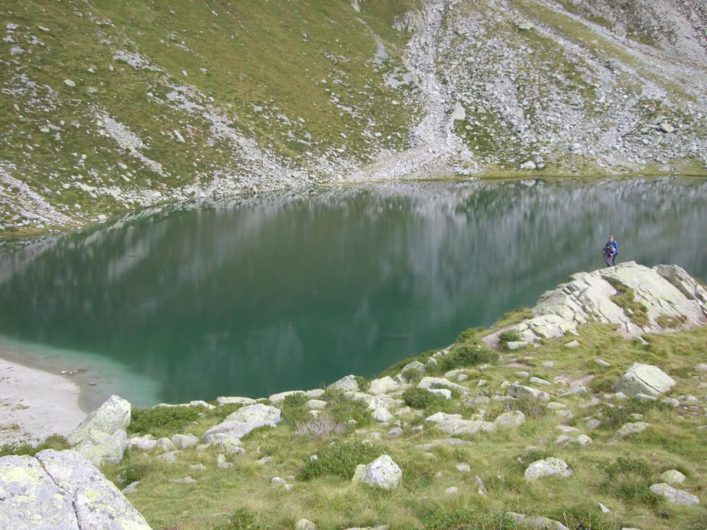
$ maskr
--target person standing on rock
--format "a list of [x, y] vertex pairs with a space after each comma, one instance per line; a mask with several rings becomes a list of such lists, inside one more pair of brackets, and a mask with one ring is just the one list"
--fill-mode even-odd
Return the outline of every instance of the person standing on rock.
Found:
[[618, 245], [613, 235], [609, 235], [603, 251], [605, 259], [606, 267], [615, 266], [615, 261], [618, 254]]

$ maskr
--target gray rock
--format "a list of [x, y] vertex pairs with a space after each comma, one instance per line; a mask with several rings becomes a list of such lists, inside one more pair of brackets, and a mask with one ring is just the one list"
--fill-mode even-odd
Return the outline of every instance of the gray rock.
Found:
[[233, 397], [219, 396], [216, 401], [221, 406], [229, 404], [250, 405], [255, 403], [255, 399], [244, 397]]
[[292, 396], [299, 395], [297, 394], [306, 395], [303, 391], [296, 390], [294, 391], [286, 391], [274, 394], [268, 397], [269, 401], [275, 405], [281, 404], [287, 397]]
[[78, 522], [72, 506], [73, 499], [69, 493], [60, 489], [35, 458], [28, 456], [13, 456], [0, 457], [0, 496], [2, 509], [0, 509], [0, 528], [19, 530], [32, 530], [40, 528], [50, 529], [55, 528], [79, 530]]
[[660, 131], [664, 132], [665, 133], [672, 133], [675, 131], [675, 127], [668, 122], [662, 122], [659, 126]]
[[169, 438], [164, 437], [157, 440], [157, 447], [164, 452], [174, 451], [176, 448], [174, 444]]
[[194, 446], [198, 443], [199, 439], [195, 436], [190, 434], [176, 434], [171, 437], [171, 440], [176, 448], [181, 450], [189, 448]]
[[136, 492], [139, 485], [140, 485], [140, 481], [134, 481], [129, 484], [129, 485], [122, 489], [122, 493], [125, 494], [130, 494]]
[[494, 420], [494, 424], [499, 427], [508, 428], [513, 428], [518, 427], [524, 423], [526, 419], [524, 414], [520, 411], [510, 411], [501, 414]]
[[200, 471], [206, 471], [208, 468], [204, 465], [200, 463], [195, 463], [197, 464], [192, 464], [188, 467], [190, 467], [190, 469]]
[[529, 380], [530, 383], [542, 385], [547, 386], [551, 386], [551, 383], [548, 381], [538, 377], [532, 376]]
[[471, 471], [470, 465], [467, 463], [460, 463], [456, 465], [456, 469], [461, 472], [467, 473]]
[[445, 493], [449, 495], [454, 495], [458, 494], [458, 487], [454, 486], [453, 486], [446, 488]]
[[628, 370], [619, 380], [614, 387], [615, 392], [622, 392], [629, 396], [634, 396], [641, 394], [656, 397], [670, 390], [677, 383], [658, 367], [651, 365], [635, 363]]
[[519, 167], [520, 170], [536, 170], [537, 166], [535, 162], [531, 160], [530, 160], [523, 162]]
[[361, 464], [357, 466], [352, 482], [362, 482], [377, 487], [388, 490], [397, 488], [402, 481], [403, 473], [399, 466], [388, 455], [384, 454], [379, 457], [368, 465]]
[[204, 435], [204, 441], [208, 443], [212, 443], [228, 439], [236, 441], [258, 427], [268, 426], [275, 427], [281, 420], [281, 411], [274, 407], [261, 404], [255, 404], [241, 408], [227, 417], [225, 421], [208, 430]]
[[399, 382], [395, 381], [392, 377], [387, 376], [382, 378], [372, 380], [369, 386], [368, 392], [374, 395], [388, 394], [395, 391], [399, 390], [401, 386]]
[[418, 388], [430, 390], [436, 387], [444, 387], [450, 389], [455, 390], [463, 394], [468, 393], [468, 389], [465, 387], [456, 383], [454, 383], [445, 378], [437, 377], [424, 377], [418, 384]]
[[427, 391], [438, 396], [440, 396], [447, 400], [449, 400], [452, 398], [452, 394], [451, 390], [444, 388], [431, 388]]
[[625, 423], [615, 434], [615, 438], [620, 439], [637, 434], [645, 430], [649, 425], [649, 424], [642, 422], [635, 422], [631, 423]]
[[679, 471], [674, 469], [670, 469], [662, 473], [660, 477], [664, 482], [673, 486], [684, 483], [687, 477]]
[[295, 530], [316, 530], [316, 525], [312, 522], [306, 519], [300, 519], [300, 520], [296, 522], [294, 529]]
[[665, 483], [658, 483], [650, 486], [650, 491], [656, 495], [663, 496], [669, 503], [680, 505], [699, 505], [700, 501], [698, 497], [684, 490], [677, 489]]
[[131, 416], [131, 404], [118, 396], [113, 395], [97, 409], [87, 416], [84, 420], [68, 437], [69, 444], [96, 465], [101, 465], [106, 462], [119, 463], [127, 446], [127, 435], [125, 431], [129, 425]]
[[532, 481], [543, 478], [553, 476], [564, 478], [571, 477], [572, 473], [568, 466], [563, 460], [552, 457], [548, 457], [548, 458], [536, 461], [530, 464], [526, 469], [524, 473], [524, 477], [526, 481]]
[[571, 341], [564, 344], [566, 345], [563, 345], [567, 348], [576, 348], [580, 346], [580, 344], [577, 340], [573, 340]]
[[397, 426], [395, 427], [394, 427], [388, 431], [388, 436], [392, 438], [398, 438], [402, 436], [403, 434], [403, 430], [401, 427]]

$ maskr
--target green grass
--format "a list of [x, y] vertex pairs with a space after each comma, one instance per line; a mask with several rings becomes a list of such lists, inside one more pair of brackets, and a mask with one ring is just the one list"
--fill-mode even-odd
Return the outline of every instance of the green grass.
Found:
[[647, 327], [650, 323], [646, 306], [642, 304], [635, 299], [635, 291], [617, 279], [609, 276], [603, 278], [617, 290], [617, 294], [611, 297], [611, 300], [617, 305], [622, 308], [625, 315], [635, 324], [640, 327]]

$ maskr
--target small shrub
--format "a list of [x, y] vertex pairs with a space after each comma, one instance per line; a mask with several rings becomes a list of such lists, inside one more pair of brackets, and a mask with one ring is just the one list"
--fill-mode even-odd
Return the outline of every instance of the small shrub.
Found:
[[657, 506], [660, 501], [649, 489], [653, 472], [649, 464], [645, 460], [628, 457], [618, 457], [615, 461], [604, 468], [607, 478], [603, 485], [604, 489], [627, 503], [640, 503], [653, 507]]
[[230, 517], [228, 521], [225, 525], [217, 527], [215, 530], [261, 530], [265, 527], [263, 527], [257, 523], [256, 516], [251, 511], [244, 507], [236, 510]]
[[546, 415], [547, 409], [544, 402], [536, 399], [528, 398], [521, 398], [506, 402], [506, 411], [511, 411], [516, 410], [520, 411], [529, 419], [537, 419]]
[[308, 460], [299, 474], [299, 480], [309, 480], [324, 476], [336, 476], [349, 481], [353, 476], [356, 466], [360, 464], [368, 464], [381, 454], [381, 449], [358, 441], [341, 441], [324, 447], [319, 451], [317, 460]]
[[652, 472], [650, 467], [645, 460], [628, 457], [618, 457], [614, 462], [606, 466], [604, 470], [609, 479], [613, 480], [617, 478], [621, 475], [635, 475], [646, 479], [650, 477]]
[[421, 380], [423, 376], [423, 371], [419, 369], [414, 368], [410, 368], [403, 371], [401, 374], [403, 378], [410, 382], [417, 382]]
[[365, 378], [365, 377], [356, 375], [355, 379], [361, 392], [366, 392], [370, 386], [370, 381]]
[[327, 390], [323, 399], [328, 402], [327, 409], [327, 413], [337, 422], [343, 424], [348, 425], [349, 420], [354, 420], [359, 427], [368, 426], [373, 422], [370, 410], [365, 402], [358, 400], [353, 400], [346, 398], [342, 392], [334, 390]]
[[631, 419], [631, 414], [640, 414], [644, 415], [653, 409], [657, 409], [666, 413], [673, 410], [671, 406], [655, 401], [646, 400], [646, 401], [639, 400], [635, 399], [626, 400], [624, 404], [611, 408], [607, 406], [601, 408], [601, 419], [602, 423], [600, 428], [608, 430], [614, 430], [619, 428], [625, 423], [635, 421]]
[[546, 515], [550, 518], [559, 521], [569, 528], [587, 530], [614, 530], [617, 526], [611, 521], [607, 520], [605, 516], [597, 511], [594, 505], [580, 504]]
[[201, 408], [176, 406], [174, 407], [158, 407], [147, 409], [132, 409], [132, 418], [128, 429], [130, 433], [141, 434], [151, 434], [156, 437], [161, 437], [162, 435], [180, 432], [190, 423], [197, 420], [201, 411]]
[[505, 348], [509, 342], [517, 342], [522, 340], [521, 334], [517, 331], [513, 330], [511, 331], [505, 331], [499, 334], [499, 342], [501, 346]]
[[298, 422], [295, 427], [295, 433], [300, 436], [305, 436], [314, 439], [327, 437], [333, 435], [339, 435], [346, 432], [346, 426], [336, 421], [327, 414], [321, 414], [304, 422]]
[[312, 417], [304, 405], [308, 399], [304, 393], [296, 393], [298, 394], [287, 395], [280, 407], [281, 408], [283, 424], [294, 427], [299, 423], [303, 423]]
[[492, 363], [498, 361], [498, 353], [490, 349], [484, 344], [480, 342], [467, 342], [455, 344], [448, 354], [440, 359], [440, 367], [442, 371], [446, 371], [461, 367], [472, 366], [487, 363]]
[[469, 328], [461, 332], [457, 337], [455, 342], [457, 343], [474, 342], [479, 340], [479, 335], [487, 330], [478, 326], [473, 328]]
[[402, 395], [402, 398], [408, 406], [417, 409], [426, 409], [429, 407], [442, 401], [446, 401], [444, 397], [433, 393], [425, 389], [417, 388], [411, 388], [404, 391]]
[[149, 466], [144, 464], [134, 464], [125, 468], [117, 474], [117, 481], [121, 484], [129, 485], [133, 482], [141, 480], [146, 476]]

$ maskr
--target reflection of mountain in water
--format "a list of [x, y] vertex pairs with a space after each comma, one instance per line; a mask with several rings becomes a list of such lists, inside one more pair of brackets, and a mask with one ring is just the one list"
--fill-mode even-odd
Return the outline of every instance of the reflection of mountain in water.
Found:
[[599, 267], [603, 242], [610, 231], [620, 240], [623, 260], [633, 259], [649, 265], [661, 262], [679, 263], [696, 276], [707, 277], [705, 183], [668, 180], [552, 185], [536, 182], [391, 185], [333, 190], [273, 198], [245, 205], [158, 213], [121, 222], [109, 228], [16, 248], [5, 248], [0, 257], [0, 334], [63, 348], [101, 352], [163, 382], [166, 400], [208, 398], [227, 393], [258, 395], [289, 388], [318, 385], [350, 372], [370, 374], [403, 356], [448, 343], [464, 327], [489, 323], [517, 305], [531, 305], [542, 291], [565, 279], [570, 272]]

